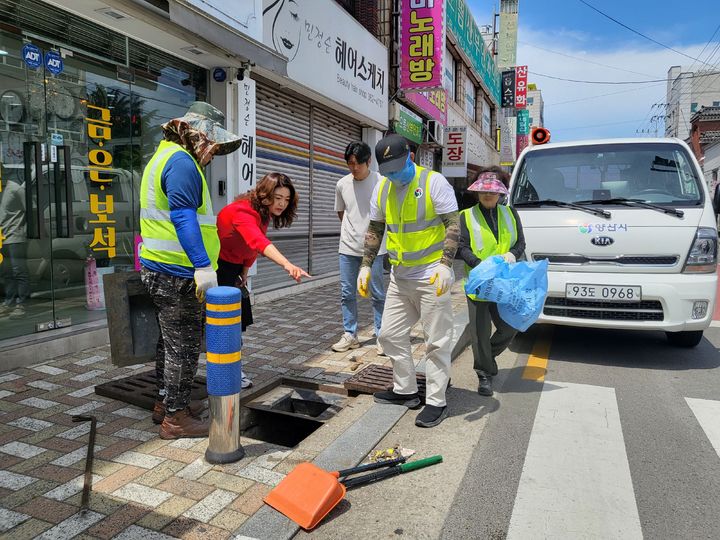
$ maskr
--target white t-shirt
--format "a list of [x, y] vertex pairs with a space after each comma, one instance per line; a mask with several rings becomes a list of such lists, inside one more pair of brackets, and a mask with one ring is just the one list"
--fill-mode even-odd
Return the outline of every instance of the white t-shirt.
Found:
[[[360, 181], [354, 179], [353, 175], [349, 174], [341, 178], [336, 185], [334, 211], [344, 213], [341, 226], [341, 233], [339, 247], [339, 253], [347, 255], [363, 256], [364, 242], [370, 219], [371, 198], [381, 177], [377, 171], [370, 171], [369, 176]], [[381, 246], [380, 255], [386, 253], [384, 238]]]
[[[459, 209], [453, 188], [444, 176], [438, 172], [432, 171], [428, 181], [431, 200], [437, 215], [450, 213]], [[392, 271], [396, 278], [404, 279], [423, 280], [431, 278], [439, 261], [431, 264], [414, 266], [392, 265]], [[379, 184], [374, 191], [371, 199], [370, 220], [386, 222], [385, 208], [379, 208], [377, 203]], [[399, 200], [404, 200], [409, 184], [403, 187], [398, 188], [396, 192]]]

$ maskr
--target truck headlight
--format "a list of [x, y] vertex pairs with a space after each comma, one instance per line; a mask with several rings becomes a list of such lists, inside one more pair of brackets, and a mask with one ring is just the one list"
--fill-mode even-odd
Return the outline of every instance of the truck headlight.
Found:
[[716, 229], [705, 227], [698, 227], [695, 238], [688, 254], [683, 272], [690, 273], [711, 273], [716, 271], [717, 259], [717, 243], [718, 237]]

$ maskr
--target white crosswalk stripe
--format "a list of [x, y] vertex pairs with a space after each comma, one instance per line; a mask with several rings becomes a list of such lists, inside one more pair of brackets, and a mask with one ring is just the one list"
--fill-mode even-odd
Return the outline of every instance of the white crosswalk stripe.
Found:
[[690, 398], [685, 398], [686, 401], [718, 455], [720, 458], [720, 401]]
[[626, 539], [643, 538], [614, 389], [582, 384], [545, 382], [538, 406], [508, 532], [507, 539], [563, 538]]

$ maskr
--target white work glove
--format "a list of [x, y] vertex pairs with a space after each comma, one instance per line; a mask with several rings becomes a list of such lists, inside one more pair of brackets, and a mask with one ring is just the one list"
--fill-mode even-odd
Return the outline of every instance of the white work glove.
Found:
[[369, 298], [369, 282], [371, 274], [371, 268], [368, 266], [362, 266], [360, 269], [357, 281], [357, 289], [360, 295], [365, 298]]
[[440, 296], [446, 293], [452, 286], [454, 282], [454, 274], [451, 268], [443, 264], [438, 264], [435, 272], [430, 279], [430, 284], [436, 284], [436, 295]]
[[204, 302], [206, 291], [210, 288], [218, 286], [217, 275], [211, 266], [196, 269], [194, 273], [194, 279], [196, 286], [196, 296], [199, 302]]
[[502, 256], [505, 261], [510, 264], [515, 263], [516, 261], [516, 257], [510, 252], [508, 252], [502, 255]]

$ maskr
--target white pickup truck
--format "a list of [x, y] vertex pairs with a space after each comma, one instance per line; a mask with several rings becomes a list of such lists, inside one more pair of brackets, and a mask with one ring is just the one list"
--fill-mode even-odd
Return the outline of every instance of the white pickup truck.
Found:
[[521, 154], [512, 175], [510, 201], [520, 215], [526, 239], [528, 260], [548, 259], [549, 265], [549, 291], [539, 323], [590, 327], [665, 331], [670, 344], [689, 347], [697, 345], [711, 322], [716, 299], [718, 238], [715, 209], [698, 164], [687, 145], [678, 139], [608, 139], [532, 146]]

